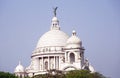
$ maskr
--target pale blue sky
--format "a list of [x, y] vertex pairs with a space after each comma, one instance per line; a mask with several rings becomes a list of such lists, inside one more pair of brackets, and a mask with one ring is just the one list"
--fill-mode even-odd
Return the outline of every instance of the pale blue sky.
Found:
[[51, 20], [53, 16], [53, 7], [58, 6], [57, 15], [58, 18], [60, 22], [61, 30], [65, 32], [69, 35], [71, 35], [72, 30], [75, 29], [78, 35], [82, 41], [85, 48], [85, 57], [87, 57], [92, 65], [94, 66], [95, 70], [109, 77], [114, 78], [119, 78], [120, 68], [120, 37], [120, 1], [118, 0], [0, 0], [0, 71], [4, 71], [13, 72], [15, 68], [19, 61], [20, 59], [24, 67], [29, 66], [31, 58], [30, 57], [37, 44], [38, 39], [46, 32], [50, 29], [51, 21]]

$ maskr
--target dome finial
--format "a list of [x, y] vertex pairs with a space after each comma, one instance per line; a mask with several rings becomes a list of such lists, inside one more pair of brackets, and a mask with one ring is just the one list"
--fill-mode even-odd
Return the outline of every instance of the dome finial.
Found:
[[73, 37], [74, 36], [76, 35], [76, 31], [74, 29], [72, 32]]
[[54, 12], [54, 16], [56, 17], [56, 11], [58, 7], [54, 7], [56, 8], [53, 8]]

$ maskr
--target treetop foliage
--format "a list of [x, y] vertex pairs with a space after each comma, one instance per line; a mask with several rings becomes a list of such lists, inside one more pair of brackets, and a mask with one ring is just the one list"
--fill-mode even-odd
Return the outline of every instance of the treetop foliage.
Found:
[[[36, 75], [33, 77], [32, 78], [107, 78], [105, 76], [97, 72], [93, 73], [89, 72], [91, 71], [83, 70], [72, 70], [67, 72], [63, 72], [58, 70], [49, 70], [47, 74], [44, 74]], [[4, 72], [0, 71], [0, 78], [19, 78], [13, 74], [8, 72]], [[26, 78], [30, 78], [31, 77], [24, 77]], [[54, 71], [54, 75], [53, 73]]]
[[[73, 70], [65, 73], [64, 71], [64, 73], [57, 70], [53, 72], [57, 73], [53, 75], [54, 74], [51, 74], [52, 71], [50, 71], [46, 74], [36, 75], [33, 77], [31, 78], [106, 78], [106, 77], [99, 73], [98, 72], [92, 73], [90, 71], [84, 70]], [[51, 73], [49, 73], [49, 72], [50, 72]]]
[[0, 78], [19, 78], [13, 74], [8, 72], [4, 72], [0, 71]]

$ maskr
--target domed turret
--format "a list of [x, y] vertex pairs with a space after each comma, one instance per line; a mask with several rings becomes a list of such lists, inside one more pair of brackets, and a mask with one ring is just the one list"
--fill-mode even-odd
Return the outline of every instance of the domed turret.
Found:
[[51, 30], [60, 30], [59, 23], [59, 19], [58, 21], [57, 17], [53, 17], [52, 20], [51, 26]]
[[74, 31], [73, 29], [72, 36], [67, 40], [67, 44], [80, 44], [81, 42], [81, 41], [76, 35], [75, 29]]
[[21, 64], [21, 62], [18, 63], [20, 64], [16, 66], [18, 67], [16, 67], [14, 72], [24, 72], [24, 68]]
[[76, 31], [74, 30], [72, 31], [72, 35], [67, 41], [67, 47], [72, 48], [77, 48], [81, 46], [82, 44], [81, 40], [76, 36]]
[[14, 74], [20, 78], [24, 78], [26, 75], [24, 68], [21, 64], [21, 62], [19, 62], [19, 63], [15, 69], [14, 73], [16, 73]]

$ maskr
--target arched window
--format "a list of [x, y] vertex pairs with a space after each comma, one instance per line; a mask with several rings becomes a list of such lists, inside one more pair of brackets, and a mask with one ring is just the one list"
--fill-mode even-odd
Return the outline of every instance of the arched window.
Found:
[[48, 62], [46, 60], [45, 65], [45, 69], [48, 70]]
[[70, 53], [70, 63], [76, 62], [75, 61], [75, 57], [74, 53]]

